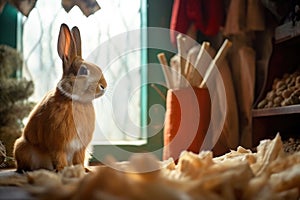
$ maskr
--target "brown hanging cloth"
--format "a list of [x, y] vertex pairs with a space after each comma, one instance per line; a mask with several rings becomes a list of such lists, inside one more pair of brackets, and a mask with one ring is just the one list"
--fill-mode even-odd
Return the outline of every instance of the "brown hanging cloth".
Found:
[[[77, 5], [86, 17], [87, 17], [99, 10], [100, 10], [100, 7], [96, 0], [62, 0], [61, 3], [66, 12], [68, 12], [76, 5]], [[24, 16], [28, 17], [33, 8], [35, 7], [37, 0], [0, 0], [0, 13], [2, 12], [4, 5], [8, 2], [12, 5], [16, 7]]]
[[62, 0], [62, 7], [66, 10], [64, 11], [69, 12], [76, 4], [87, 18], [90, 14], [94, 14], [96, 11], [100, 10], [100, 7], [96, 0]]

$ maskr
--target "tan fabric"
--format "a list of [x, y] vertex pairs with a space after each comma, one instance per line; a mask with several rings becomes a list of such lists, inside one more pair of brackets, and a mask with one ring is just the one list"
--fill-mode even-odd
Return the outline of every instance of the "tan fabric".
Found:
[[247, 0], [247, 13], [246, 20], [247, 18], [246, 25], [246, 29], [250, 31], [261, 31], [265, 30], [265, 16], [264, 9], [262, 5], [261, 0]]
[[246, 20], [245, 15], [245, 0], [231, 0], [230, 3], [228, 11], [225, 25], [224, 30], [224, 35], [231, 35], [238, 34], [242, 33], [243, 30], [245, 30], [245, 23], [246, 25], [245, 18]]
[[[224, 60], [223, 62], [218, 65], [218, 68], [222, 77], [226, 93], [227, 109], [227, 111], [224, 126], [220, 137], [218, 142], [217, 143], [218, 149], [220, 149], [220, 152], [216, 152], [216, 154], [220, 155], [226, 152], [230, 149], [236, 149], [239, 143], [239, 128], [238, 109], [235, 91], [234, 88], [232, 76], [227, 60]], [[220, 99], [224, 98], [225, 97], [220, 97]]]
[[[224, 98], [222, 91], [222, 87], [224, 86], [226, 98], [226, 104], [227, 108], [225, 118], [224, 125], [221, 132], [221, 135], [215, 135], [218, 137], [213, 139], [212, 143], [216, 143], [214, 147], [214, 155], [216, 156], [221, 155], [227, 152], [231, 149], [235, 149], [239, 143], [239, 126], [238, 109], [235, 91], [233, 83], [233, 78], [226, 58], [219, 63], [217, 63], [217, 67], [221, 76], [222, 80], [219, 80], [213, 77], [215, 84], [214, 82], [215, 87], [214, 94], [211, 94], [213, 105], [216, 105], [219, 112], [222, 112], [222, 106]], [[215, 118], [215, 122], [212, 122], [213, 126], [212, 128], [217, 132], [218, 122], [219, 124], [221, 119]], [[210, 48], [209, 53], [213, 58], [216, 53], [215, 49]]]
[[248, 45], [250, 41], [246, 35], [241, 35], [232, 37], [232, 41], [233, 45], [229, 56], [230, 58], [230, 65], [232, 73], [237, 102], [239, 118], [239, 123], [240, 145], [247, 147], [252, 147], [252, 141], [252, 107], [254, 100], [255, 74], [255, 64], [256, 60], [255, 55], [255, 51]]
[[260, 0], [231, 0], [230, 3], [228, 10], [226, 21], [223, 34], [227, 36], [230, 35], [235, 35], [244, 33], [246, 31], [261, 31], [265, 30], [265, 17], [264, 8]]
[[238, 96], [240, 97], [239, 101], [240, 115], [240, 122], [241, 130], [240, 128], [241, 138], [241, 144], [247, 147], [252, 147], [252, 107], [254, 100], [255, 75], [255, 67], [256, 69], [255, 60], [255, 52], [252, 48], [244, 46], [238, 50], [239, 63], [239, 69], [235, 70], [239, 75], [240, 79], [240, 83], [241, 84], [237, 85], [239, 91]]
[[229, 65], [232, 72], [234, 86], [236, 94], [238, 108], [239, 122], [240, 145], [247, 147], [252, 147], [252, 109], [255, 99], [255, 88], [258, 92], [262, 89], [267, 77], [268, 65], [271, 53], [272, 53], [272, 27], [266, 23], [266, 15], [265, 10], [260, 0], [231, 0], [228, 9], [227, 17], [224, 29], [224, 35], [230, 38], [233, 44], [229, 58]]

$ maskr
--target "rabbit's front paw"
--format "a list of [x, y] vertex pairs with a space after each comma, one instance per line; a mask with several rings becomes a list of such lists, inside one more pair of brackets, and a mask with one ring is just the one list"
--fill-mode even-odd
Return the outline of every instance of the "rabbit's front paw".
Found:
[[63, 152], [59, 152], [61, 153], [57, 153], [56, 156], [56, 162], [54, 164], [56, 171], [62, 171], [64, 168], [65, 167], [68, 165], [67, 160], [66, 154]]

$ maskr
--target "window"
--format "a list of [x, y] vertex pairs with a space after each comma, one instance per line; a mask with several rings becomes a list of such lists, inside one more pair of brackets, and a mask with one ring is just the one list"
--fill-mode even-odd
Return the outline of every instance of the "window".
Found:
[[[23, 49], [25, 62], [25, 66], [23, 74], [34, 81], [35, 85], [35, 92], [31, 99], [38, 101], [50, 90], [56, 87], [62, 73], [61, 61], [57, 53], [57, 41], [60, 25], [62, 23], [67, 23], [69, 27], [78, 26], [81, 32], [83, 58], [100, 66], [108, 83], [108, 88], [105, 96], [93, 101], [96, 113], [96, 129], [94, 135], [93, 144], [141, 144], [145, 143], [145, 133], [142, 128], [134, 128], [135, 131], [129, 133], [126, 126], [140, 127], [144, 119], [145, 93], [145, 87], [132, 88], [137, 81], [141, 84], [143, 82], [144, 72], [141, 67], [146, 59], [145, 54], [143, 49], [131, 50], [144, 41], [144, 36], [140, 30], [145, 24], [145, 0], [131, 0], [130, 2], [123, 0], [102, 0], [98, 2], [102, 9], [87, 17], [83, 15], [80, 9], [76, 6], [68, 13], [62, 8], [59, 0], [53, 1], [43, 0], [39, 0], [28, 18], [24, 19], [23, 38]], [[129, 40], [128, 34], [135, 34], [134, 40]], [[122, 39], [122, 43], [118, 43], [119, 39]]]

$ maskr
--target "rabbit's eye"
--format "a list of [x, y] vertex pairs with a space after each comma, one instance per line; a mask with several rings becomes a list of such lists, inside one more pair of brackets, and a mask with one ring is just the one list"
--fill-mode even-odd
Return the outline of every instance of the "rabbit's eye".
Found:
[[78, 74], [81, 75], [87, 76], [89, 73], [89, 71], [85, 65], [81, 65], [80, 69], [79, 70]]

